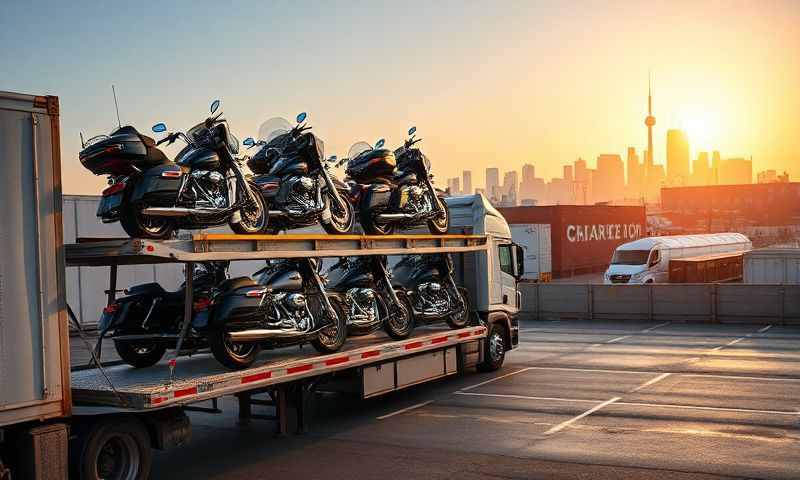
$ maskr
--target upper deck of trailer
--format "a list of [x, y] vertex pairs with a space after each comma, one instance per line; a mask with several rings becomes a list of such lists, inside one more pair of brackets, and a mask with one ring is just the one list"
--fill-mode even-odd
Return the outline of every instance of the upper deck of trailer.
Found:
[[487, 250], [488, 240], [485, 235], [397, 235], [385, 236], [306, 234], [263, 235], [211, 234], [197, 234], [187, 238], [173, 240], [123, 239], [82, 239], [79, 243], [65, 245], [66, 266], [96, 266], [198, 262], [220, 260], [244, 260], [278, 258], [338, 257], [346, 256], [451, 253], [482, 251]]

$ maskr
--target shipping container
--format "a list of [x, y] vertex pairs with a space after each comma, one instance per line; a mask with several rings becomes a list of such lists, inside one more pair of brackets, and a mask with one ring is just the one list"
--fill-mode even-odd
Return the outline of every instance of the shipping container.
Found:
[[549, 224], [518, 224], [516, 225], [511, 225], [511, 231], [514, 242], [521, 246], [524, 251], [524, 266], [525, 272], [523, 278], [528, 281], [543, 282], [549, 282], [552, 278], [551, 232]]
[[0, 157], [5, 181], [0, 189], [0, 252], [0, 337], [0, 407], [0, 427], [32, 420], [40, 420], [67, 415], [70, 411], [69, 350], [67, 324], [64, 312], [64, 276], [60, 170], [59, 106], [57, 97], [49, 97], [0, 92]]
[[757, 249], [746, 253], [744, 257], [744, 283], [753, 284], [800, 284], [800, 248], [774, 248], [772, 249]]
[[743, 261], [744, 251], [712, 254], [694, 257], [675, 259], [669, 260], [669, 283], [702, 283], [729, 282], [741, 280], [743, 273]]
[[641, 206], [617, 206], [595, 205], [580, 206], [572, 205], [555, 205], [553, 206], [530, 206], [499, 208], [502, 214], [512, 226], [516, 224], [549, 224], [551, 231], [551, 270], [554, 278], [563, 278], [586, 273], [605, 271], [616, 246], [646, 235], [646, 221], [645, 208]]

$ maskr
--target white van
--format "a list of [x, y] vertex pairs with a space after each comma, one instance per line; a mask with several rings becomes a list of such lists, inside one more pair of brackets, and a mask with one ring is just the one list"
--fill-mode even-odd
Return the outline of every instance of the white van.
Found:
[[643, 238], [620, 245], [616, 249], [604, 277], [604, 284], [628, 284], [667, 283], [670, 259], [688, 258], [713, 254], [748, 250], [752, 249], [752, 242], [745, 236], [738, 233], [710, 234], [651, 237]]

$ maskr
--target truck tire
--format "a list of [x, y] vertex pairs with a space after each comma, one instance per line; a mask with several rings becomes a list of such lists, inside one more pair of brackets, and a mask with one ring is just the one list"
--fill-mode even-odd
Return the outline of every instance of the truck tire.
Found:
[[230, 342], [226, 337], [226, 332], [224, 328], [214, 328], [209, 331], [208, 336], [209, 345], [213, 355], [219, 363], [233, 370], [239, 370], [247, 368], [251, 366], [255, 360], [260, 350], [260, 346], [256, 343], [238, 343]]
[[117, 353], [124, 362], [135, 368], [142, 368], [154, 365], [160, 361], [167, 349], [167, 344], [158, 342], [126, 341], [114, 340], [114, 344]]
[[484, 360], [477, 367], [478, 371], [483, 372], [490, 372], [495, 371], [501, 368], [504, 362], [506, 348], [505, 341], [505, 330], [499, 323], [493, 323], [489, 329], [489, 333], [484, 341]]
[[70, 467], [72, 477], [82, 479], [133, 480], [144, 480], [149, 477], [152, 461], [152, 452], [150, 439], [144, 424], [134, 417], [93, 417], [94, 423], [76, 424], [77, 438], [70, 447]]

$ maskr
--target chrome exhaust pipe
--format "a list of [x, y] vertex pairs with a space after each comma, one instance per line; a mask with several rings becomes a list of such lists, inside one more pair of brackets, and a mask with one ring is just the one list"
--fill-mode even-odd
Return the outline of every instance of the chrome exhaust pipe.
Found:
[[179, 207], [150, 207], [142, 210], [142, 214], [151, 216], [166, 217], [204, 216], [209, 216], [222, 213], [218, 210], [214, 209], [194, 209]]
[[293, 339], [305, 336], [312, 332], [307, 331], [287, 330], [265, 329], [253, 329], [249, 330], [228, 332], [228, 336], [232, 342], [252, 342], [276, 339], [277, 340], [282, 340]]
[[407, 213], [383, 213], [377, 215], [376, 218], [377, 220], [382, 222], [393, 221], [412, 220], [416, 218], [416, 215]]
[[125, 335], [120, 335], [111, 337], [113, 340], [126, 341], [155, 340], [174, 340], [178, 339], [179, 335], [175, 334], [129, 334]]

